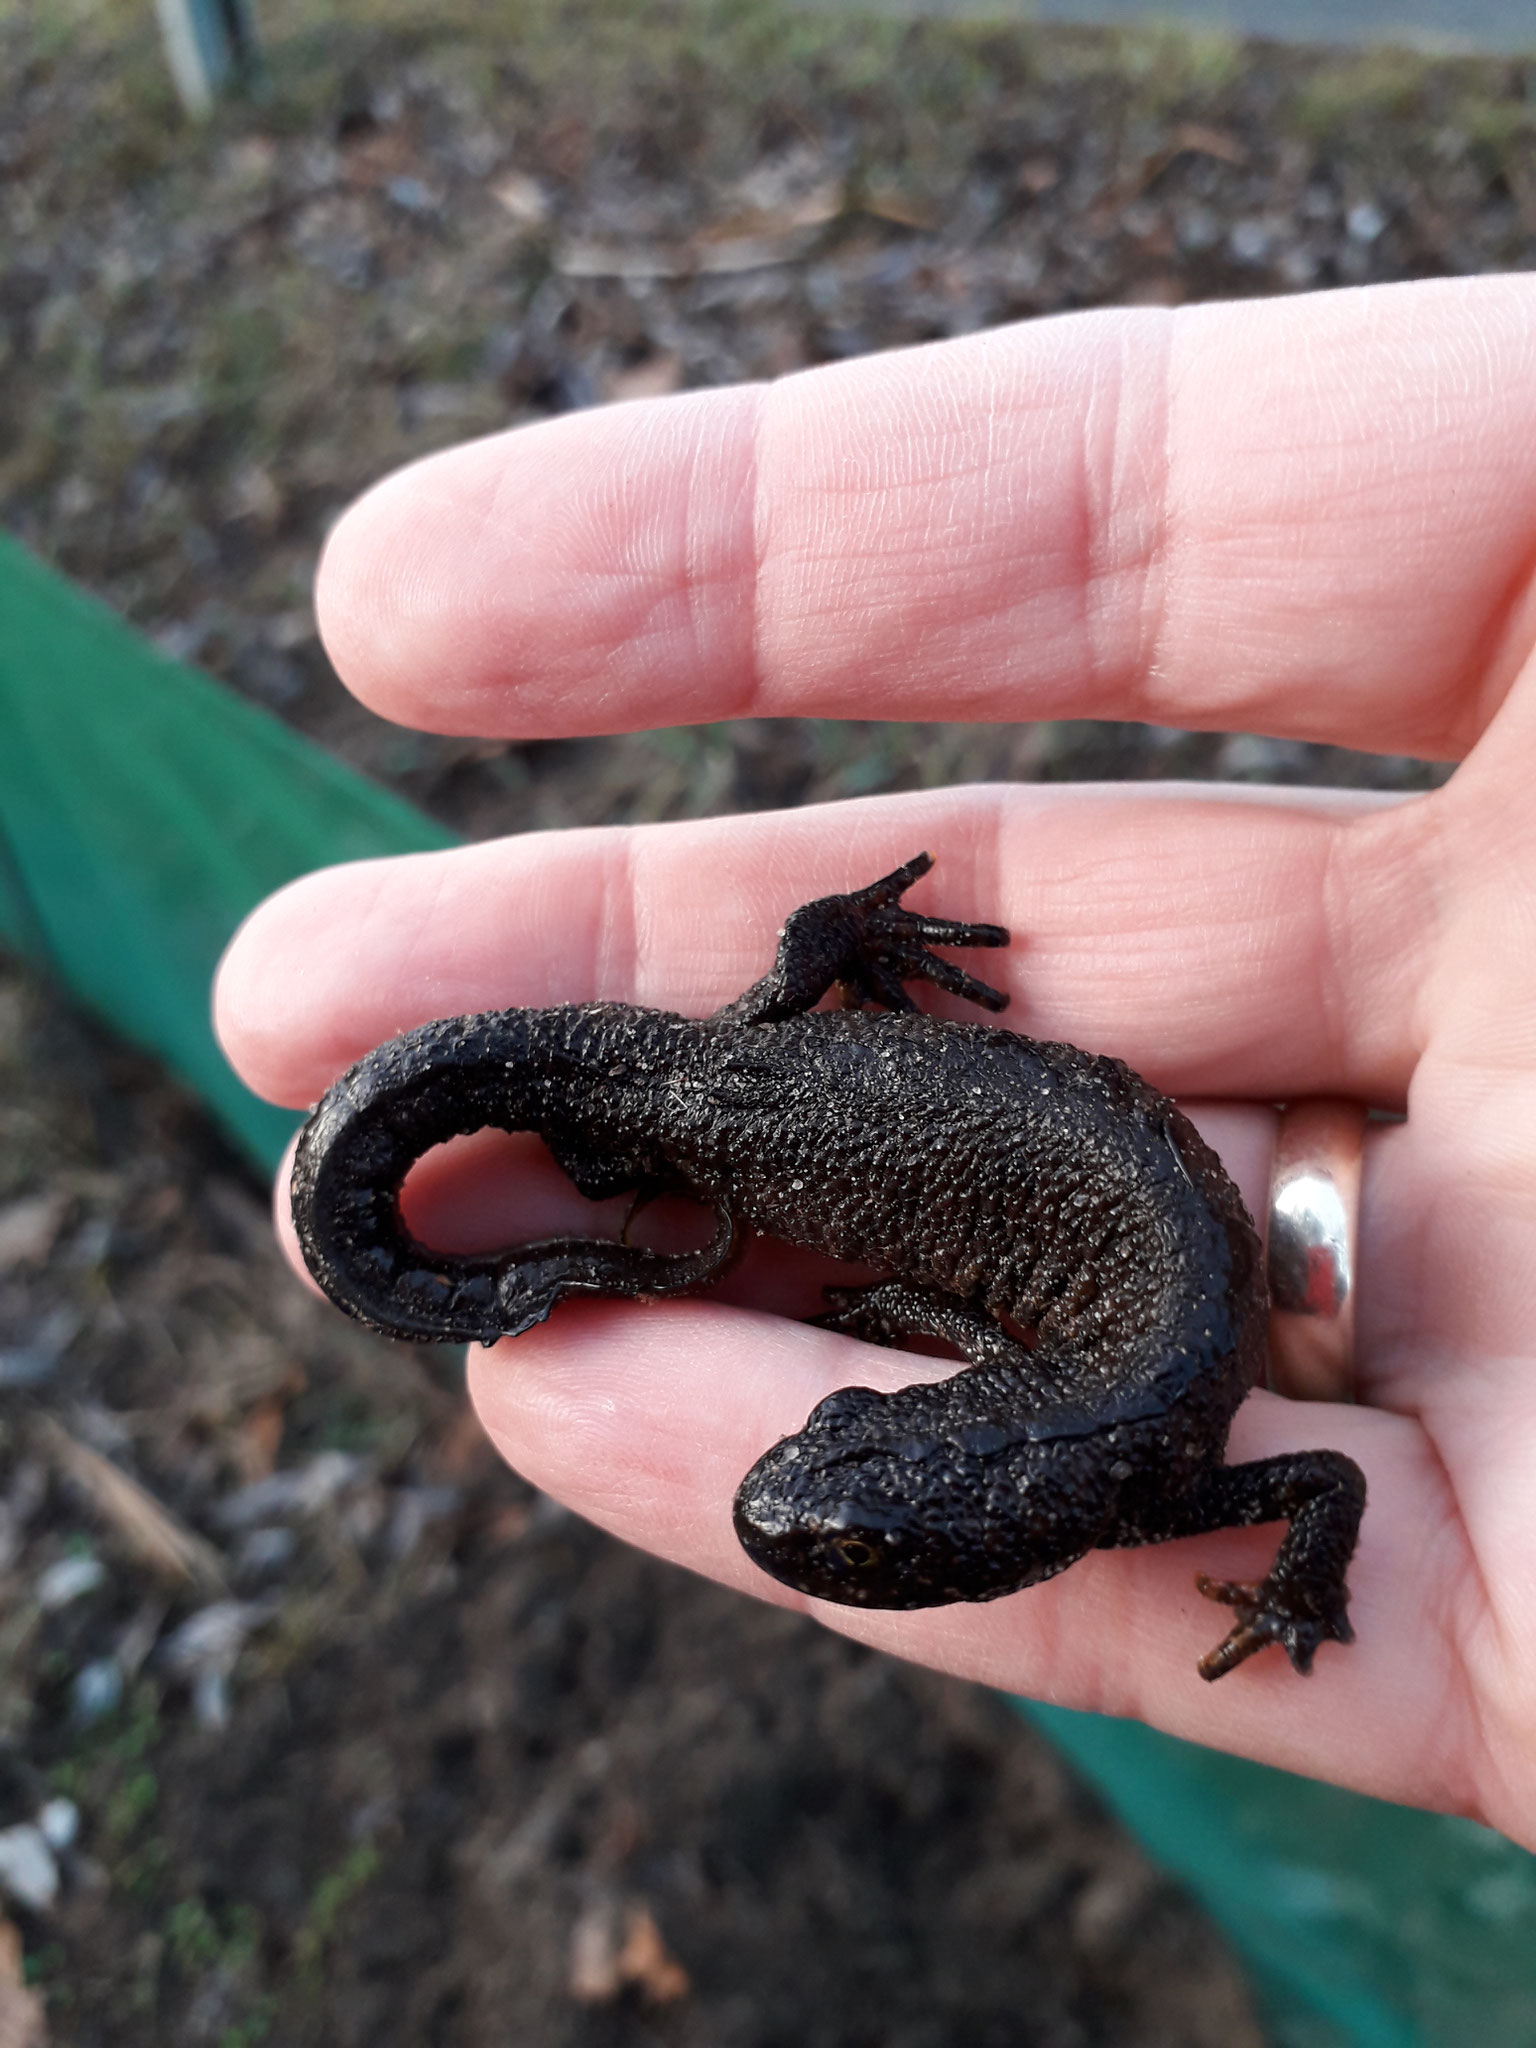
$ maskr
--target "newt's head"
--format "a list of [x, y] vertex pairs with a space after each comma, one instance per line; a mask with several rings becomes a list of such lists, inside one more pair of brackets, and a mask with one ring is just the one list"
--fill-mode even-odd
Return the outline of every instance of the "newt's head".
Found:
[[775, 1579], [815, 1598], [882, 1609], [911, 1609], [994, 1597], [1053, 1575], [1088, 1547], [1061, 1527], [1033, 1531], [1017, 1489], [1004, 1487], [1013, 1512], [1004, 1520], [998, 1513], [998, 1444], [966, 1443], [945, 1432], [913, 1431], [913, 1401], [854, 1387], [834, 1395], [817, 1407], [801, 1432], [778, 1443], [757, 1462], [739, 1487], [734, 1506], [735, 1531], [750, 1558]]

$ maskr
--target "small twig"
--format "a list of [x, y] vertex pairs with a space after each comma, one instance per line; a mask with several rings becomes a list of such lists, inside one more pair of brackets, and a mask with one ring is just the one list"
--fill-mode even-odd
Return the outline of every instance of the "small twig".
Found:
[[180, 1521], [140, 1483], [107, 1458], [76, 1438], [55, 1417], [42, 1415], [36, 1423], [43, 1446], [57, 1467], [81, 1492], [140, 1562], [162, 1575], [215, 1591], [225, 1586], [223, 1562], [217, 1549]]

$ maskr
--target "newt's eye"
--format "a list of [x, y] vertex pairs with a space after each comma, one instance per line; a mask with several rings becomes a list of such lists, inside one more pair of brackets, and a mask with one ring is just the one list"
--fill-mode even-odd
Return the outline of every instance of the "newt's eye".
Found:
[[878, 1553], [875, 1547], [867, 1542], [856, 1538], [847, 1537], [835, 1539], [833, 1546], [846, 1564], [856, 1568], [865, 1568], [877, 1562]]

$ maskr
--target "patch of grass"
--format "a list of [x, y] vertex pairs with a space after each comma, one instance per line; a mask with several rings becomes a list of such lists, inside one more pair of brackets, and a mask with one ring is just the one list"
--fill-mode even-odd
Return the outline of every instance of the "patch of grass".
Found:
[[198, 1978], [217, 1968], [235, 1977], [248, 1967], [259, 1949], [262, 1925], [252, 1906], [238, 1900], [217, 1913], [199, 1896], [179, 1900], [164, 1917], [165, 1948], [176, 1968], [189, 1978]]
[[159, 1898], [171, 1861], [171, 1847], [162, 1836], [152, 1834], [119, 1860], [111, 1871], [112, 1880], [117, 1889], [141, 1906], [151, 1906]]
[[[25, 61], [51, 67], [67, 53], [77, 74], [84, 55], [93, 73], [94, 118], [76, 141], [80, 191], [143, 180], [233, 135], [255, 130], [288, 135], [322, 129], [353, 99], [366, 102], [369, 77], [386, 62], [425, 61], [452, 69], [458, 98], [468, 102], [513, 78], [528, 99], [653, 120], [671, 97], [688, 107], [755, 109], [778, 88], [798, 102], [810, 87], [843, 96], [886, 91], [919, 40], [922, 60], [911, 69], [915, 97], [935, 116], [975, 108], [999, 77], [997, 29], [811, 16], [768, 0], [448, 0], [424, 11], [414, 0], [263, 0], [263, 68], [249, 95], [217, 107], [200, 140], [175, 100], [158, 42], [138, 11], [65, 0], [0, 0], [0, 27], [10, 28]], [[1033, 32], [1023, 26], [1004, 38], [1014, 58], [1003, 69], [1016, 81]]]
[[326, 1951], [337, 1934], [343, 1914], [379, 1869], [381, 1858], [378, 1850], [371, 1842], [357, 1845], [335, 1868], [323, 1875], [314, 1888], [304, 1922], [294, 1940], [294, 1962], [305, 1979], [318, 1980]]
[[1154, 114], [1180, 106], [1188, 101], [1216, 97], [1232, 84], [1248, 61], [1238, 37], [1218, 30], [1200, 30], [1164, 23], [1124, 28], [1113, 33], [1098, 50], [1095, 68], [1124, 79], [1130, 85], [1139, 113]]
[[165, 1920], [165, 1939], [171, 1959], [184, 1974], [194, 1977], [200, 1975], [219, 1960], [221, 1942], [213, 1918], [201, 1898], [180, 1900], [168, 1913]]
[[198, 391], [197, 418], [204, 423], [198, 437], [199, 453], [205, 453], [210, 433], [227, 447], [252, 447], [258, 421], [273, 392], [285, 389], [286, 356], [285, 325], [276, 308], [238, 298], [215, 307], [199, 333], [194, 354], [194, 374]]
[[1473, 99], [1460, 109], [1460, 122], [1470, 143], [1501, 153], [1510, 147], [1536, 139], [1536, 107], [1523, 98]]
[[103, 1834], [109, 1845], [118, 1845], [127, 1841], [157, 1805], [159, 1793], [158, 1781], [152, 1770], [140, 1769], [123, 1781], [113, 1793], [104, 1810], [101, 1822]]
[[56, 1795], [75, 1799], [94, 1819], [95, 1838], [115, 1888], [146, 1903], [157, 1898], [170, 1855], [166, 1841], [148, 1829], [159, 1807], [160, 1779], [146, 1759], [162, 1735], [159, 1692], [152, 1682], [142, 1680], [116, 1712], [93, 1726], [75, 1731], [69, 1752], [55, 1761], [48, 1772], [50, 1787]]
[[126, 1768], [139, 1763], [158, 1741], [161, 1731], [160, 1694], [153, 1682], [140, 1681], [112, 1715], [77, 1731], [69, 1753], [53, 1764], [48, 1775], [51, 1788], [58, 1795], [89, 1802], [93, 1789], [100, 1791], [99, 1775], [103, 1768], [116, 1780]]
[[32, 1988], [45, 1989], [65, 1971], [68, 1954], [61, 1943], [51, 1942], [28, 1950], [23, 1959], [22, 1971], [24, 1984]]
[[277, 2001], [268, 1994], [257, 2000], [245, 2017], [225, 2028], [219, 2036], [219, 2048], [253, 2048], [270, 2037], [277, 2014]]
[[84, 60], [92, 72], [93, 121], [71, 138], [72, 167], [82, 196], [129, 183], [159, 171], [175, 152], [183, 121], [158, 37], [137, 9], [110, 7], [88, 0], [0, 0], [0, 26], [13, 34], [20, 63], [49, 70], [67, 66], [76, 73]]
[[1322, 63], [1301, 83], [1289, 104], [1291, 122], [1308, 139], [1319, 145], [1329, 144], [1344, 133], [1381, 120], [1412, 121], [1420, 116], [1431, 63], [1424, 56], [1404, 48], [1384, 46]]
[[[318, 1449], [339, 1451], [371, 1458], [381, 1468], [387, 1468], [405, 1454], [414, 1438], [417, 1425], [413, 1418], [381, 1413], [360, 1390], [351, 1390], [329, 1403], [314, 1441]], [[404, 735], [414, 744], [401, 750], [402, 761], [416, 758], [416, 735]]]
[[1528, 97], [1512, 93], [1503, 99], [1474, 98], [1457, 107], [1455, 124], [1466, 137], [1469, 152], [1490, 179], [1501, 177], [1523, 197], [1536, 192], [1536, 106]]

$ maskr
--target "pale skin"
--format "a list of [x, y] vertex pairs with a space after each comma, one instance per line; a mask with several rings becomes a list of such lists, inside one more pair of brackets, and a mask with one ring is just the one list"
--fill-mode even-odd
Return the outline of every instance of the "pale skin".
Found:
[[[376, 1042], [436, 1015], [603, 997], [705, 1014], [763, 972], [785, 913], [810, 897], [865, 883], [927, 845], [939, 859], [911, 906], [1010, 926], [1015, 944], [983, 965], [1013, 995], [1013, 1028], [1118, 1054], [1197, 1110], [1254, 1206], [1262, 1203], [1277, 1101], [1327, 1092], [1409, 1114], [1370, 1133], [1365, 1166], [1355, 1407], [1253, 1395], [1236, 1420], [1233, 1459], [1332, 1446], [1365, 1468], [1371, 1494], [1351, 1578], [1356, 1644], [1324, 1647], [1309, 1680], [1268, 1651], [1211, 1687], [1194, 1670], [1228, 1619], [1196, 1595], [1194, 1576], [1260, 1577], [1280, 1531], [1228, 1531], [1142, 1551], [1093, 1554], [1053, 1583], [989, 1605], [887, 1615], [809, 1604], [760, 1575], [735, 1545], [729, 1501], [750, 1463], [836, 1386], [897, 1383], [916, 1363], [804, 1325], [820, 1275], [763, 1247], [715, 1299], [562, 1307], [542, 1329], [472, 1357], [471, 1394], [496, 1446], [529, 1479], [627, 1540], [893, 1652], [1035, 1697], [1107, 1712], [1382, 1796], [1469, 1814], [1536, 1845], [1536, 280], [1509, 276], [1196, 309], [1083, 314], [741, 388], [585, 412], [443, 453], [386, 480], [346, 514], [326, 550], [317, 600], [325, 639], [348, 685], [385, 716], [431, 730], [528, 737], [620, 730], [739, 715], [1011, 719], [1111, 716], [1299, 737], [1463, 763], [1443, 791], [1404, 800], [1182, 788], [971, 788], [695, 824], [544, 835], [315, 874], [262, 906], [236, 938], [219, 979], [218, 1024], [235, 1065], [262, 1094], [302, 1106]], [[479, 1137], [415, 1178], [407, 1207], [421, 1234], [458, 1246], [581, 1226], [591, 1212], [522, 1141]]]

